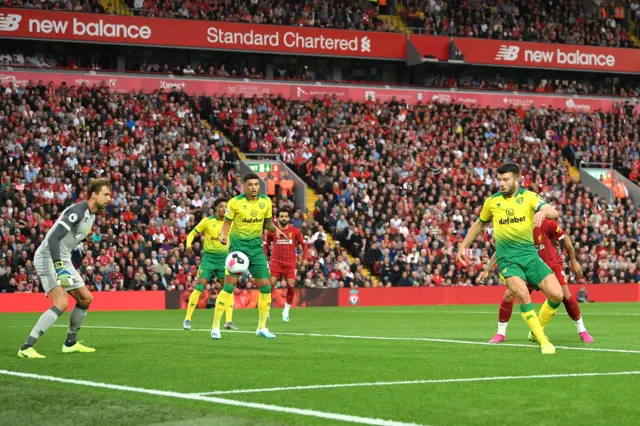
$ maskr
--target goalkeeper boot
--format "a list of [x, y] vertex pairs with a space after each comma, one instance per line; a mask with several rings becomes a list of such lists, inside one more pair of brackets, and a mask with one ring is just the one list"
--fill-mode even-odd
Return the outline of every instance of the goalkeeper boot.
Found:
[[238, 330], [238, 328], [231, 322], [227, 322], [226, 324], [225, 322], [224, 329], [227, 330]]
[[18, 353], [18, 357], [21, 358], [25, 358], [40, 359], [45, 358], [45, 356], [40, 354], [36, 351], [34, 347], [29, 347], [26, 349], [20, 349]]
[[269, 339], [275, 339], [276, 337], [276, 335], [272, 333], [265, 327], [256, 331], [256, 336], [259, 337], [263, 337]]
[[92, 348], [86, 346], [81, 344], [81, 342], [78, 342], [71, 346], [69, 346], [63, 345], [62, 350], [62, 352], [66, 354], [71, 353], [91, 353], [96, 352], [96, 349]]
[[211, 331], [211, 338], [215, 340], [221, 340], [221, 333], [219, 328], [216, 328]]
[[183, 325], [183, 329], [186, 330], [191, 330], [191, 321], [189, 320], [184, 320]]

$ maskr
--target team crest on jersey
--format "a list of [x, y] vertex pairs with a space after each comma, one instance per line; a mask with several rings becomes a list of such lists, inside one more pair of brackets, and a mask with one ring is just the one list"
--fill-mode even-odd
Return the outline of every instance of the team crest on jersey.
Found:
[[263, 203], [259, 203], [259, 207], [262, 209], [266, 208], [265, 207], [265, 204]]
[[350, 289], [349, 301], [351, 305], [358, 305], [359, 303], [359, 291], [356, 289], [352, 289], [351, 291]]
[[517, 199], [516, 197], [516, 201], [518, 204], [522, 204], [523, 202], [523, 197], [518, 197]]

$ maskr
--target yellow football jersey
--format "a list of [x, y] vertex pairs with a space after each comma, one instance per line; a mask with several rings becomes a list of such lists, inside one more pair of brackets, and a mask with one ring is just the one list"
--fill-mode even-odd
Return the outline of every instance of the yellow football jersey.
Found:
[[538, 255], [534, 243], [533, 235], [534, 221], [534, 215], [545, 203], [538, 194], [521, 188], [511, 197], [505, 198], [501, 192], [496, 193], [485, 201], [479, 219], [483, 222], [492, 221], [495, 235], [497, 257], [498, 261], [512, 259], [516, 259], [520, 256]]
[[260, 194], [256, 200], [250, 201], [244, 193], [231, 199], [227, 204], [227, 208], [224, 218], [233, 222], [230, 232], [231, 237], [243, 240], [262, 239], [263, 231], [264, 221], [272, 218], [272, 203], [270, 198], [266, 195]]
[[223, 245], [219, 240], [224, 220], [218, 220], [216, 216], [212, 216], [202, 219], [194, 229], [197, 234], [204, 234], [204, 246], [203, 250], [205, 253], [220, 254], [226, 254], [228, 250], [227, 245]]

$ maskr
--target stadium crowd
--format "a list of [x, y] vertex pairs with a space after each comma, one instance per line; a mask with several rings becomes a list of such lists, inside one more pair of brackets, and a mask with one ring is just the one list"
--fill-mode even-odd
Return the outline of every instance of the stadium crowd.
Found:
[[[484, 198], [496, 191], [497, 185], [493, 172], [501, 162], [516, 161], [524, 166], [524, 186], [537, 192], [560, 209], [563, 225], [574, 240], [579, 259], [586, 269], [584, 282], [619, 282], [640, 281], [640, 260], [637, 255], [640, 229], [634, 204], [626, 198], [607, 203], [570, 179], [567, 167], [563, 163], [563, 150], [569, 146], [580, 159], [602, 163], [621, 162], [630, 170], [638, 170], [640, 157], [637, 118], [610, 113], [569, 113], [554, 109], [516, 110], [467, 109], [457, 105], [431, 104], [410, 107], [396, 100], [389, 103], [344, 103], [328, 98], [306, 103], [278, 98], [220, 100], [218, 109], [232, 112], [220, 114], [220, 123], [244, 152], [276, 152], [324, 195], [316, 206], [315, 218], [336, 236], [347, 250], [379, 275], [385, 285], [474, 285], [474, 278], [485, 265], [492, 251], [490, 233], [473, 246], [471, 269], [456, 263], [454, 255], [457, 243], [476, 218]], [[498, 278], [494, 275], [487, 284], [496, 284]]]
[[[614, 9], [598, 8], [595, 3], [589, 7], [581, 0], [535, 1], [517, 0], [502, 1], [498, 0], [404, 0], [397, 6], [397, 11], [411, 31], [425, 34], [502, 39], [616, 47], [637, 47], [629, 35], [631, 28], [630, 20], [637, 20], [638, 9], [632, 4], [624, 9], [622, 17], [613, 13]], [[401, 31], [398, 27], [379, 18], [380, 14], [394, 14], [384, 3], [365, 0], [284, 1], [276, 0], [250, 0], [238, 1], [208, 0], [126, 0], [125, 4], [134, 15], [141, 16], [235, 22], [381, 31]], [[0, 0], [0, 6], [96, 13], [119, 13], [113, 4], [105, 8], [100, 0], [79, 1], [37, 0]]]
[[[0, 291], [42, 291], [32, 264], [34, 250], [65, 206], [84, 197], [83, 188], [91, 177], [108, 176], [113, 183], [113, 205], [98, 219], [86, 245], [74, 252], [74, 259], [89, 287], [100, 291], [123, 290], [187, 289], [195, 282], [201, 246], [194, 244], [195, 257], [185, 256], [184, 243], [188, 233], [202, 217], [214, 214], [211, 205], [216, 197], [231, 197], [242, 191], [238, 174], [236, 154], [225, 137], [210, 127], [209, 122], [216, 113], [209, 98], [194, 98], [178, 92], [146, 94], [114, 94], [106, 87], [54, 87], [41, 81], [25, 88], [10, 83], [3, 87], [0, 102], [0, 126], [3, 136], [0, 143]], [[294, 215], [293, 223], [301, 228], [310, 246], [310, 258], [300, 264], [301, 284], [310, 287], [349, 285], [371, 285], [357, 269], [359, 265], [349, 265], [339, 252], [330, 248], [320, 224], [306, 220], [298, 210]], [[329, 280], [331, 270], [345, 269], [344, 280]], [[290, 201], [283, 199], [274, 204], [290, 206]], [[243, 280], [245, 288], [253, 285], [252, 280]]]
[[[245, 152], [277, 153], [323, 195], [310, 218], [297, 211], [293, 220], [311, 245], [310, 260], [300, 263], [300, 285], [311, 287], [372, 286], [361, 270], [363, 264], [376, 272], [384, 285], [474, 285], [477, 274], [491, 253], [490, 234], [472, 248], [473, 264], [469, 270], [454, 262], [456, 243], [477, 216], [482, 198], [496, 190], [492, 171], [501, 161], [518, 161], [525, 166], [525, 186], [534, 189], [561, 209], [564, 226], [573, 238], [589, 282], [640, 281], [637, 247], [640, 236], [640, 223], [630, 200], [622, 199], [608, 204], [569, 179], [561, 160], [561, 150], [569, 146], [584, 160], [606, 162], [623, 158], [630, 169], [638, 168], [637, 120], [632, 117], [601, 113], [579, 114], [547, 109], [519, 110], [466, 109], [457, 105], [429, 104], [409, 107], [396, 100], [386, 103], [343, 103], [330, 98], [304, 103], [271, 96], [263, 98], [189, 97], [185, 93], [158, 91], [152, 94], [114, 94], [106, 87], [56, 87], [39, 82], [22, 89], [6, 82], [0, 100], [1, 157], [0, 162], [0, 291], [36, 291], [40, 289], [31, 261], [35, 248], [65, 206], [83, 197], [83, 187], [90, 177], [107, 176], [113, 181], [114, 204], [98, 221], [88, 243], [75, 252], [75, 260], [92, 290], [184, 289], [193, 285], [200, 246], [192, 259], [184, 255], [185, 236], [203, 215], [212, 215], [211, 202], [219, 196], [231, 196], [241, 191], [236, 169], [236, 155], [229, 141], [213, 128], [218, 125]], [[326, 243], [328, 231], [341, 242], [333, 249]], [[355, 262], [349, 265], [342, 249], [354, 254]], [[291, 205], [285, 198], [275, 205]], [[496, 276], [487, 282], [496, 285]]]
[[617, 17], [593, 5], [589, 9], [586, 2], [579, 0], [557, 0], [553, 1], [537, 0], [511, 0], [507, 1], [495, 0], [405, 0], [404, 4], [407, 8], [401, 12], [407, 26], [414, 28], [424, 34], [497, 39], [615, 47], [637, 47], [629, 35], [630, 24], [626, 16]]

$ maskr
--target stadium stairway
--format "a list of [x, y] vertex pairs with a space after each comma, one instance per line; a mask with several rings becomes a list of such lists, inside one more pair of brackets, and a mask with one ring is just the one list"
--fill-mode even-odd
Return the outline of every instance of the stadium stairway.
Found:
[[640, 46], [640, 41], [636, 35], [635, 36], [636, 32], [637, 24], [632, 19], [630, 23], [631, 25], [631, 29], [629, 33], [630, 37], [630, 38], [636, 46]]
[[563, 158], [563, 163], [565, 167], [569, 170], [569, 175], [572, 181], [575, 182], [580, 182], [580, 173], [578, 169], [574, 166], [572, 166], [566, 158]]
[[[311, 187], [307, 186], [306, 196], [307, 217], [312, 216], [315, 209], [315, 204], [318, 200], [318, 194]], [[381, 285], [376, 276], [372, 274], [370, 270], [363, 265], [363, 275], [371, 280], [374, 287], [377, 287]], [[355, 263], [355, 258], [351, 254], [344, 250], [341, 250], [342, 254], [346, 256], [350, 264]], [[329, 231], [327, 233], [327, 241], [332, 248], [336, 247], [335, 246], [335, 240]]]
[[403, 33], [407, 33], [408, 30], [405, 27], [403, 19], [398, 15], [394, 15], [378, 15], [378, 19], [379, 18], [386, 24], [390, 24], [395, 28], [399, 30]]

